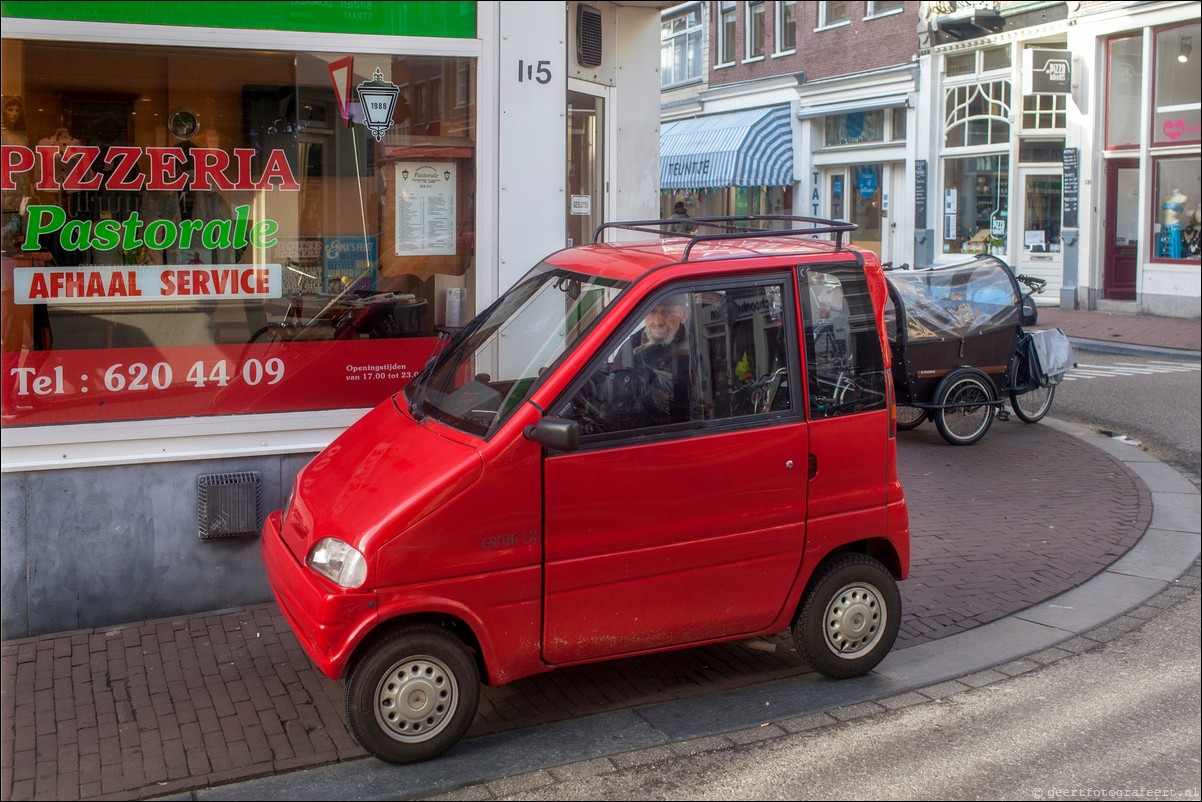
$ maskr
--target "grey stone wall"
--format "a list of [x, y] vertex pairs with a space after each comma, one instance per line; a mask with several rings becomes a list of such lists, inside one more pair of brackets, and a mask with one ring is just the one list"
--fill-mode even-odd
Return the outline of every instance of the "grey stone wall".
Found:
[[3, 476], [0, 588], [2, 638], [7, 639], [206, 611], [262, 602], [272, 599], [260, 553], [260, 537], [201, 541], [198, 536], [198, 476], [245, 471], [260, 472], [263, 515], [283, 506], [295, 475], [314, 455], [307, 454], [14, 473]]

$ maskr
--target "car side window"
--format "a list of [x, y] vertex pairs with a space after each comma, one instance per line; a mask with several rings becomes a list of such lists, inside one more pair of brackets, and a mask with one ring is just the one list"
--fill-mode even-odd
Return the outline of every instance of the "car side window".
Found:
[[785, 309], [791, 302], [784, 282], [715, 286], [711, 289], [692, 288], [656, 295], [633, 316], [611, 347], [588, 368], [583, 382], [556, 411], [557, 415], [579, 421], [584, 438], [667, 427], [696, 428], [705, 424], [791, 410], [793, 404]]
[[816, 419], [886, 408], [886, 397], [883, 356], [867, 279], [857, 265], [812, 268], [803, 272], [801, 294], [807, 364], [809, 414]]

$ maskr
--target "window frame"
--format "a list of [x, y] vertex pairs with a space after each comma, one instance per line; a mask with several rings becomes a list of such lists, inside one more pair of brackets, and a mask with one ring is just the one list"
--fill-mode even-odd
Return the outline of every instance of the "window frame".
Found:
[[[797, 53], [798, 3], [794, 0], [779, 0], [774, 5], [774, 31], [773, 56], [778, 57]], [[793, 41], [791, 46], [782, 49], [781, 44], [785, 37], [785, 10], [790, 8], [793, 12], [792, 26], [793, 30]]]
[[828, 14], [830, 5], [830, 0], [822, 0], [818, 3], [817, 14], [817, 25], [813, 31], [818, 32], [839, 27], [847, 26], [851, 24], [851, 10], [849, 0], [839, 0], [847, 3], [847, 16], [832, 21], [828, 18]]
[[782, 325], [786, 344], [789, 376], [790, 409], [708, 420], [688, 421], [650, 426], [639, 429], [581, 435], [579, 452], [630, 446], [634, 444], [655, 443], [696, 436], [705, 436], [803, 422], [807, 419], [802, 403], [805, 380], [801, 372], [806, 368], [800, 357], [798, 294], [798, 278], [791, 269], [708, 278], [692, 277], [665, 284], [644, 297], [616, 327], [613, 332], [589, 357], [585, 365], [547, 408], [553, 414], [561, 414], [597, 370], [601, 361], [631, 337], [654, 307], [668, 297], [681, 294], [776, 286], [782, 288]]
[[1103, 95], [1104, 110], [1103, 147], [1105, 151], [1127, 151], [1139, 149], [1141, 128], [1138, 121], [1135, 128], [1136, 142], [1116, 145], [1110, 141], [1111, 131], [1110, 119], [1111, 109], [1111, 92], [1113, 52], [1117, 43], [1129, 40], [1139, 40], [1141, 57], [1139, 65], [1139, 71], [1136, 75], [1136, 81], [1139, 91], [1137, 98], [1142, 105], [1143, 85], [1143, 74], [1142, 53], [1146, 45], [1143, 30], [1117, 34], [1106, 39], [1105, 88]]
[[[1202, 143], [1202, 128], [1199, 129], [1198, 137], [1191, 139], [1180, 138], [1176, 140], [1164, 138], [1163, 126], [1157, 128], [1156, 121], [1159, 113], [1157, 109], [1158, 95], [1160, 44], [1161, 35], [1178, 28], [1199, 26], [1199, 22], [1195, 19], [1152, 29], [1152, 42], [1151, 112], [1148, 124], [1150, 128], [1149, 137], [1149, 146], [1153, 148], [1165, 148], [1189, 146], [1197, 146]], [[1202, 47], [1202, 35], [1200, 35], [1198, 44]]]
[[865, 7], [865, 20], [877, 19], [897, 14], [903, 13], [905, 10], [904, 0], [899, 2], [895, 5], [886, 8], [882, 10], [877, 9], [878, 3], [874, 0], [866, 0]]
[[[761, 0], [752, 0], [743, 5], [744, 11], [744, 52], [745, 56], [741, 63], [751, 63], [763, 60], [766, 55], [767, 46], [766, 15], [765, 3]], [[758, 52], [754, 51], [757, 28], [760, 42]]]
[[[704, 76], [704, 65], [702, 60], [704, 48], [704, 35], [705, 25], [703, 7], [699, 4], [684, 9], [682, 12], [661, 19], [661, 64], [663, 51], [670, 46], [675, 57], [677, 47], [683, 47], [685, 54], [685, 77], [674, 76], [668, 81], [666, 71], [661, 71], [661, 89], [669, 89], [703, 80]], [[671, 33], [665, 37], [664, 29], [678, 19], [686, 19], [685, 28], [678, 33]], [[695, 26], [688, 26], [687, 19], [694, 14], [698, 15]], [[691, 39], [695, 36], [696, 58], [692, 60], [690, 51], [693, 46]], [[697, 75], [690, 74], [689, 66], [692, 62], [697, 64]], [[675, 63], [673, 58], [669, 63]]]
[[[805, 387], [804, 409], [807, 421], [813, 422], [859, 414], [876, 413], [888, 408], [888, 395], [889, 369], [886, 364], [887, 358], [882, 344], [869, 282], [860, 263], [843, 261], [807, 264], [799, 266], [797, 273], [797, 297], [802, 343], [805, 349], [805, 370], [803, 376]], [[836, 271], [847, 271], [854, 274], [853, 279], [862, 284], [868, 304], [868, 317], [872, 322], [871, 340], [879, 368], [880, 400], [864, 408], [852, 408], [821, 416], [816, 415], [813, 405], [814, 393], [811, 384], [818, 368], [814, 339], [809, 333], [813, 325], [812, 312], [809, 302], [810, 275], [815, 272], [836, 273]], [[864, 332], [857, 332], [861, 337]]]
[[[714, 16], [715, 30], [714, 66], [720, 68], [735, 64], [738, 57], [738, 4], [732, 0], [720, 0], [717, 5], [717, 12]], [[724, 58], [724, 53], [729, 47], [730, 53], [730, 58]], [[728, 23], [727, 16], [728, 14], [730, 30], [725, 30]]]

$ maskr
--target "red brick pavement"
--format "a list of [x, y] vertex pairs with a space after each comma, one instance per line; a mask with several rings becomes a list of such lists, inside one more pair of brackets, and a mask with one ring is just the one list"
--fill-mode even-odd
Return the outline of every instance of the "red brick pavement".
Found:
[[[314, 671], [274, 604], [3, 643], [2, 776], [0, 795], [12, 800], [155, 796], [359, 757], [342, 718], [341, 686]], [[1149, 492], [1118, 462], [1067, 435], [1014, 420], [996, 424], [986, 438], [969, 449], [946, 446], [930, 424], [901, 435], [899, 465], [910, 506], [913, 537], [911, 578], [902, 584], [905, 611], [898, 648], [968, 629], [1056, 595], [1093, 576], [1129, 548], [1149, 523]], [[808, 670], [785, 636], [778, 636], [560, 670], [485, 691], [472, 736], [752, 684]]]

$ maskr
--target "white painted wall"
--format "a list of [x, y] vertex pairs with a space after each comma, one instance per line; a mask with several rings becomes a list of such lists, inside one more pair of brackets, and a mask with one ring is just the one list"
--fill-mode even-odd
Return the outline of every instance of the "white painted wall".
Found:
[[[546, 255], [563, 247], [564, 241], [567, 145], [565, 124], [566, 90], [568, 73], [567, 4], [556, 2], [497, 2], [498, 57], [494, 72], [499, 100], [495, 120], [480, 119], [480, 126], [496, 125], [497, 219], [497, 263], [477, 265], [477, 311], [481, 310]], [[477, 199], [485, 213], [492, 206], [490, 198]], [[538, 81], [540, 61], [544, 63], [546, 83]], [[480, 160], [480, 169], [487, 169], [487, 162]]]

